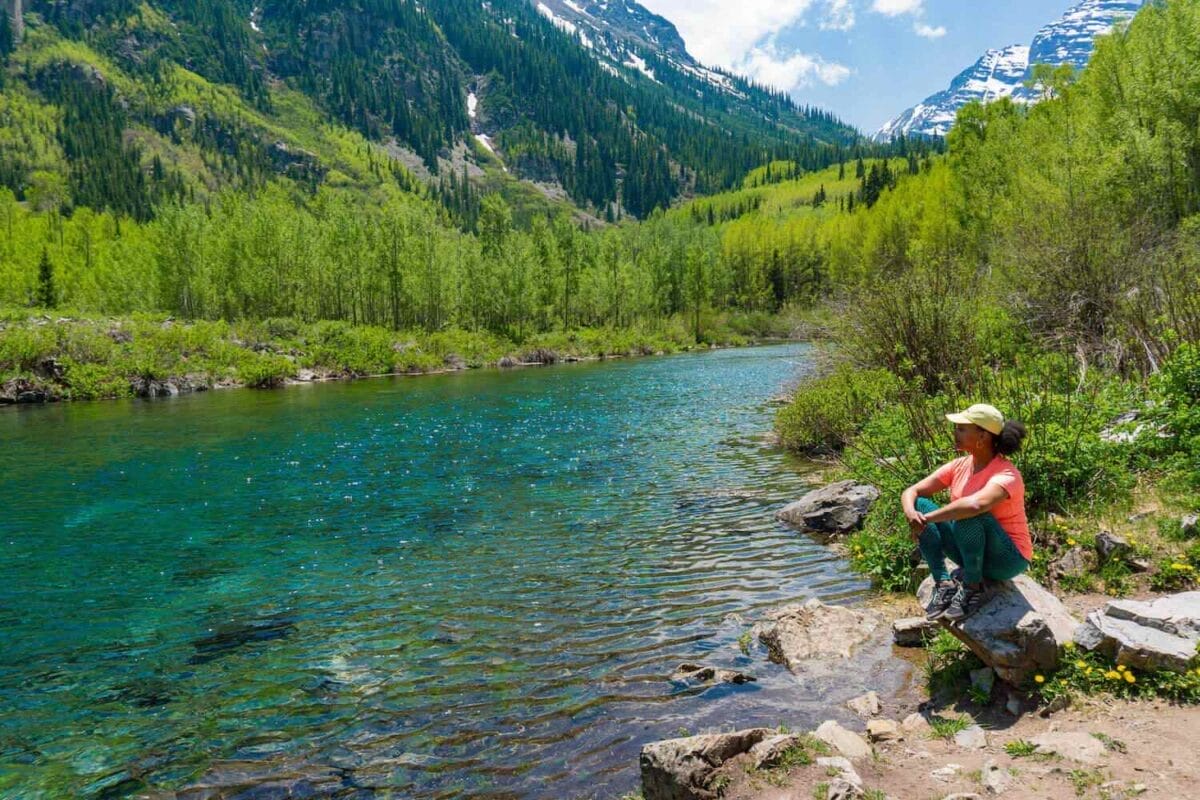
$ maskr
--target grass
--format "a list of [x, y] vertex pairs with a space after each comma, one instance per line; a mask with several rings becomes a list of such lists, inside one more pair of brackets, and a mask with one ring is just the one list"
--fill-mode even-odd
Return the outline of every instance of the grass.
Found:
[[970, 717], [964, 716], [947, 717], [935, 716], [930, 719], [931, 730], [930, 735], [934, 738], [938, 738], [949, 741], [953, 739], [955, 735], [971, 726], [974, 722]]
[[1081, 797], [1085, 796], [1089, 789], [1093, 787], [1102, 785], [1105, 779], [1104, 774], [1096, 770], [1092, 770], [1074, 769], [1067, 775], [1075, 790], [1076, 796]]
[[1128, 751], [1127, 745], [1122, 741], [1111, 737], [1103, 733], [1093, 733], [1092, 736], [1103, 743], [1105, 747], [1108, 751], [1122, 754], [1126, 754]]
[[1005, 752], [1012, 758], [1021, 758], [1033, 756], [1037, 752], [1038, 746], [1027, 740], [1015, 740], [1009, 742], [1004, 745]]

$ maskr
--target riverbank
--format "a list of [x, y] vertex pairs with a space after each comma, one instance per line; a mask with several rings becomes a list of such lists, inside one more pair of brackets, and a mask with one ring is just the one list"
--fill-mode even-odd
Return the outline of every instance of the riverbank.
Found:
[[176, 320], [166, 315], [141, 314], [122, 317], [95, 317], [65, 313], [48, 314], [17, 309], [0, 313], [0, 404], [35, 403], [138, 397], [156, 397], [234, 387], [271, 388], [287, 384], [393, 375], [420, 375], [489, 367], [507, 368], [661, 354], [795, 340], [812, 329], [798, 312], [775, 315], [712, 315], [705, 318], [700, 342], [682, 319], [619, 329], [589, 328], [524, 336], [518, 340], [481, 331], [399, 331], [335, 322], [307, 323], [290, 319], [237, 322]]
[[[1167, 657], [1167, 637], [1152, 620], [1169, 597], [1173, 609], [1167, 630], [1195, 641], [1200, 593], [1179, 594], [1195, 586], [1193, 559], [1200, 549], [1196, 515], [1179, 512], [1179, 499], [1150, 481], [1141, 481], [1124, 502], [1077, 514], [1052, 515], [1036, 527], [1044, 552], [1037, 569], [1044, 590], [1027, 581], [1015, 600], [994, 599], [1022, 621], [1017, 631], [1006, 624], [992, 637], [986, 623], [957, 630], [913, 623], [924, 614], [919, 600], [908, 593], [881, 593], [844, 614], [875, 621], [875, 632], [838, 654], [801, 651], [782, 659], [796, 676], [797, 692], [812, 691], [812, 673], [870, 674], [877, 683], [870, 694], [850, 700], [828, 697], [827, 722], [810, 732], [755, 732], [734, 718], [710, 739], [651, 745], [642, 755], [643, 778], [675, 769], [677, 753], [724, 751], [702, 781], [725, 800], [973, 798], [989, 796], [1118, 800], [1185, 797], [1200, 776], [1200, 758], [1178, 744], [1200, 734], [1200, 657]], [[754, 626], [763, 643], [843, 641], [853, 627], [816, 616], [798, 617], [798, 626], [783, 635], [762, 632], [781, 612], [769, 611]], [[1090, 650], [1075, 629], [1100, 613], [1123, 621], [1117, 644]], [[829, 521], [833, 506], [851, 497], [841, 483], [793, 505], [785, 515], [796, 524], [800, 507], [810, 508], [812, 521]], [[1053, 628], [1058, 665], [1038, 661], [1038, 643]], [[852, 559], [863, 538], [833, 537], [830, 549]], [[652, 781], [645, 785], [647, 800], [663, 797]], [[883, 679], [907, 669], [911, 680]], [[985, 613], [1007, 620], [1009, 611], [990, 609]], [[778, 662], [781, 654], [772, 648], [761, 656]], [[1015, 657], [1021, 661], [1020, 675], [1009, 671]], [[1123, 605], [1110, 613], [1108, 603], [1118, 597]], [[988, 665], [996, 666], [1011, 683], [1004, 683]]]

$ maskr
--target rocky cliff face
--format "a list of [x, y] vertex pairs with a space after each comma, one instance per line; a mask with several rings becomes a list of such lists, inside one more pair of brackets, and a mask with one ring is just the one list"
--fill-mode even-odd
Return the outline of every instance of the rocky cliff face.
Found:
[[1024, 86], [1036, 64], [1069, 65], [1079, 69], [1087, 64], [1093, 51], [1095, 38], [1112, 30], [1115, 25], [1134, 16], [1147, 0], [1083, 0], [1054, 22], [1041, 29], [1029, 46], [1014, 45], [1002, 50], [991, 50], [974, 65], [955, 78], [949, 89], [931, 96], [886, 124], [875, 136], [882, 140], [889, 140], [901, 134], [943, 136], [949, 131], [960, 108], [972, 101], [988, 102], [1009, 95], [1019, 102], [1035, 102], [1039, 96], [1037, 91]]

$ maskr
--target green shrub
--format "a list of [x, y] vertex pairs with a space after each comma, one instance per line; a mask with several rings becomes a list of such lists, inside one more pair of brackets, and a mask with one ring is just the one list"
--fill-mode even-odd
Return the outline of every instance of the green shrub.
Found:
[[273, 388], [281, 385], [290, 376], [294, 373], [294, 363], [281, 356], [266, 354], [258, 354], [246, 350], [247, 355], [242, 358], [236, 366], [235, 373], [237, 380], [252, 388]]
[[799, 387], [791, 403], [779, 411], [774, 425], [784, 447], [806, 453], [828, 453], [841, 451], [878, 409], [895, 401], [899, 392], [899, 381], [889, 372], [881, 369], [860, 371], [844, 364], [828, 375], [811, 381]]
[[917, 576], [911, 558], [915, 545], [910, 536], [897, 500], [889, 509], [878, 504], [869, 516], [862, 530], [852, 535], [848, 541], [849, 552], [852, 568], [869, 577], [875, 587], [888, 592], [911, 592], [916, 588]]
[[0, 370], [25, 371], [32, 371], [42, 359], [52, 356], [58, 350], [54, 329], [49, 325], [42, 326], [17, 324], [0, 331]]
[[111, 364], [81, 363], [68, 360], [63, 363], [66, 368], [66, 382], [69, 386], [68, 395], [71, 400], [85, 400], [106, 399], [130, 396], [132, 392], [129, 378], [116, 372]]

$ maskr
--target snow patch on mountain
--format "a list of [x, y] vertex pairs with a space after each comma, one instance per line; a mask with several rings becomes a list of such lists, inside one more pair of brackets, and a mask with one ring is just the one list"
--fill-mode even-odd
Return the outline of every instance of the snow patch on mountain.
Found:
[[1041, 29], [1029, 46], [1015, 45], [999, 50], [990, 50], [977, 62], [955, 78], [948, 89], [931, 96], [884, 125], [876, 134], [876, 139], [889, 140], [901, 134], [943, 136], [952, 128], [959, 109], [973, 101], [989, 102], [1004, 97], [1011, 97], [1017, 102], [1032, 103], [1041, 98], [1041, 92], [1025, 86], [1036, 64], [1070, 65], [1078, 69], [1086, 66], [1094, 49], [1095, 37], [1109, 32], [1117, 25], [1133, 16], [1149, 0], [1082, 0], [1059, 19]]

